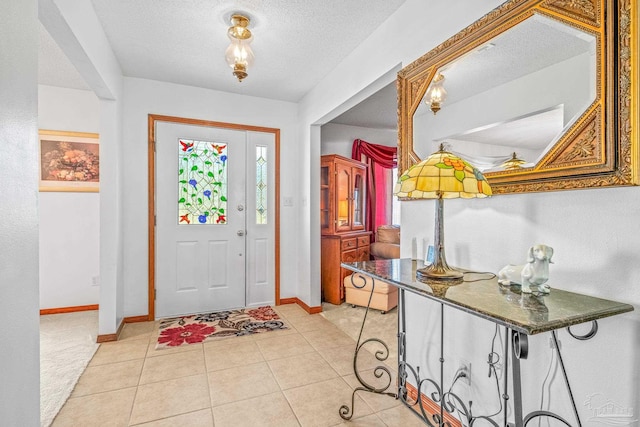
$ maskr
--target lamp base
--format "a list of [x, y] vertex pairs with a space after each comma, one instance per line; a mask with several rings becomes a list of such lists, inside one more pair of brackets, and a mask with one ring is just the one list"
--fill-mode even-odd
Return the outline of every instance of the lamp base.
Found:
[[460, 284], [463, 280], [463, 272], [449, 268], [438, 268], [432, 265], [416, 270], [416, 278], [420, 281], [428, 282], [430, 281], [434, 281], [452, 284]]

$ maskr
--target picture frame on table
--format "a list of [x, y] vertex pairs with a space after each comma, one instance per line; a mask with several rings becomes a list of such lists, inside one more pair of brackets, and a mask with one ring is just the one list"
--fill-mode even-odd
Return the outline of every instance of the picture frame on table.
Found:
[[87, 133], [67, 131], [45, 130], [39, 130], [39, 169], [40, 173], [39, 186], [39, 192], [99, 192], [100, 170], [99, 135], [95, 133]]
[[435, 250], [433, 245], [426, 245], [425, 255], [424, 260], [424, 265], [430, 265], [433, 263], [435, 256]]

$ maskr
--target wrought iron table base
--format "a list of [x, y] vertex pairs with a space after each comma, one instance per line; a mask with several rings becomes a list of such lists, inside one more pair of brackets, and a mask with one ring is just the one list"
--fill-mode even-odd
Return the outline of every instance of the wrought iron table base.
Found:
[[[367, 382], [358, 370], [358, 356], [367, 344], [376, 344], [382, 347], [373, 354], [379, 362], [383, 362], [389, 358], [389, 349], [387, 344], [377, 337], [361, 340], [376, 282], [376, 278], [370, 277], [372, 284], [371, 292], [360, 329], [353, 360], [353, 369], [356, 377], [361, 386], [354, 389], [351, 399], [351, 405], [342, 405], [339, 410], [340, 417], [349, 421], [353, 416], [356, 392], [364, 392], [382, 394], [401, 400], [404, 405], [414, 410], [419, 417], [430, 427], [452, 426], [446, 417], [459, 412], [470, 427], [478, 420], [485, 421], [496, 427], [501, 427], [493, 418], [499, 414], [477, 416], [472, 413], [471, 404], [466, 405], [460, 397], [451, 391], [444, 391], [444, 370], [445, 366], [444, 347], [444, 304], [440, 303], [440, 381], [420, 377], [420, 369], [413, 367], [406, 362], [406, 339], [405, 290], [400, 287], [398, 298], [398, 360], [397, 393], [391, 392], [392, 374], [386, 365], [378, 365], [373, 371], [376, 378], [385, 378], [386, 382], [381, 386], [377, 387]], [[553, 418], [570, 427], [570, 423], [558, 414], [544, 410], [534, 411], [523, 417], [522, 401], [520, 360], [528, 358], [528, 336], [505, 326], [503, 351], [504, 369], [502, 403], [503, 427], [524, 427], [533, 419], [544, 417]], [[558, 343], [556, 331], [551, 331], [553, 342], [578, 427], [582, 426]], [[514, 423], [508, 421], [507, 404], [511, 398], [508, 394], [508, 359], [512, 361], [511, 365], [513, 392]], [[440, 408], [439, 413], [430, 414], [424, 406], [421, 396], [427, 394], [427, 387], [433, 387], [430, 397]], [[593, 320], [591, 329], [586, 335], [577, 335], [567, 328], [570, 335], [576, 339], [587, 340], [595, 336], [598, 330], [597, 320]], [[363, 289], [367, 281], [363, 275], [354, 273], [351, 277], [353, 287]], [[410, 374], [413, 378], [417, 390], [415, 400], [411, 398], [407, 385]], [[511, 347], [511, 359], [508, 355]]]

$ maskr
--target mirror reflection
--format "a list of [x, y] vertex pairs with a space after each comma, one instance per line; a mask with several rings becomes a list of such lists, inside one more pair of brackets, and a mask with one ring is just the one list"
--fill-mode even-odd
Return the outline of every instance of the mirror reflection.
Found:
[[419, 158], [426, 158], [444, 142], [447, 149], [464, 157], [484, 172], [501, 171], [507, 169], [533, 167], [555, 144], [564, 133], [589, 107], [596, 99], [597, 78], [596, 36], [540, 14], [533, 15], [463, 56], [438, 68], [413, 118], [413, 147]]

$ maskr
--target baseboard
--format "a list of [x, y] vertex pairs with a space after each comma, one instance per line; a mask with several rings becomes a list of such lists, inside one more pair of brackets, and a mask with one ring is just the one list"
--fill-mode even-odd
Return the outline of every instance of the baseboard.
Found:
[[123, 328], [125, 323], [124, 318], [123, 321], [121, 321], [116, 333], [112, 334], [106, 334], [98, 335], [96, 341], [98, 343], [117, 341], [120, 334]]
[[97, 343], [101, 343], [117, 341], [118, 334], [101, 334], [103, 335], [98, 335], [96, 341]]
[[56, 308], [44, 309], [40, 309], [40, 315], [59, 314], [64, 313], [79, 312], [84, 311], [99, 310], [99, 304], [94, 304], [92, 305], [75, 306]]
[[296, 297], [292, 297], [294, 298], [281, 298], [280, 301], [280, 305], [289, 304], [296, 304], [303, 308], [307, 313], [312, 314], [316, 314], [322, 312], [322, 306], [311, 307], [298, 298]]
[[[422, 402], [423, 407], [427, 413], [432, 415], [436, 414], [440, 415], [440, 406], [434, 401], [428, 397], [422, 392], [420, 397]], [[449, 413], [444, 410], [444, 416], [445, 424], [449, 423], [448, 424], [452, 427], [463, 427], [460, 421]], [[406, 387], [408, 395], [408, 400], [412, 401], [416, 401], [418, 392], [416, 388], [411, 384], [407, 382]], [[420, 409], [417, 404], [413, 406], [410, 408], [421, 415]]]
[[123, 320], [124, 323], [130, 323], [145, 322], [150, 321], [149, 316], [147, 315], [143, 315], [139, 316], [135, 316], [125, 317]]

